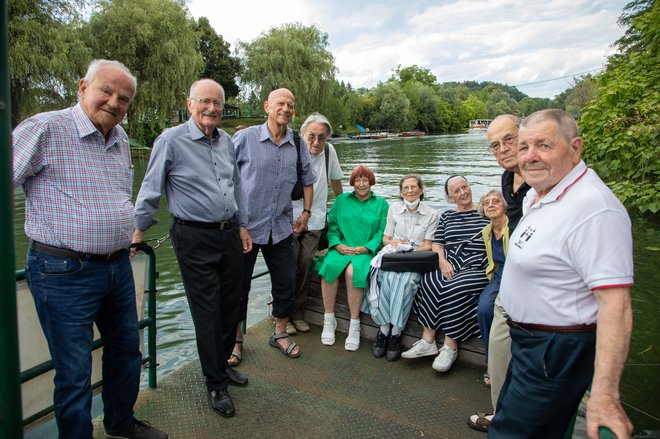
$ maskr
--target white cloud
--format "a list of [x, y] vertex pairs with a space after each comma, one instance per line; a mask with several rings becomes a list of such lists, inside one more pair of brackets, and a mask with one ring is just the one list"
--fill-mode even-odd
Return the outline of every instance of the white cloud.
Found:
[[[292, 21], [315, 26], [329, 34], [329, 49], [335, 57], [339, 79], [351, 83], [353, 87], [371, 87], [389, 78], [397, 65], [407, 66], [415, 64], [430, 69], [441, 82], [471, 80], [492, 81], [515, 85], [547, 80], [599, 68], [613, 51], [611, 46], [623, 33], [616, 23], [627, 0], [464, 0], [365, 1], [297, 0], [278, 2], [259, 0], [240, 2], [227, 0], [193, 0], [188, 6], [194, 17], [206, 16], [218, 33], [234, 46], [237, 40], [250, 41], [272, 28]], [[536, 97], [552, 97], [571, 85], [571, 78], [520, 87], [521, 91]]]

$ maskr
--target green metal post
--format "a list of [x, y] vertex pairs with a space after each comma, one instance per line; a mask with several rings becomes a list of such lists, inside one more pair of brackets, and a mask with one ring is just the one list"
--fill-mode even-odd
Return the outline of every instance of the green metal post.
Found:
[[3, 253], [3, 260], [0, 266], [0, 372], [0, 433], [0, 438], [22, 438], [22, 420], [17, 320], [16, 312], [15, 265], [13, 230], [12, 156], [10, 139], [11, 131], [11, 112], [9, 86], [8, 18], [7, 0], [0, 0], [0, 145], [0, 247]]

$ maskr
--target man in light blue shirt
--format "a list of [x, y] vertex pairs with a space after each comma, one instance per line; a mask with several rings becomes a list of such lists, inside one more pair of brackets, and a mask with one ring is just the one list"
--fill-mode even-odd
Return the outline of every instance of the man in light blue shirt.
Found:
[[193, 83], [187, 103], [191, 116], [188, 122], [166, 130], [156, 139], [145, 176], [136, 203], [136, 227], [132, 242], [142, 242], [144, 231], [155, 223], [155, 218], [163, 188], [166, 192], [168, 208], [173, 218], [170, 235], [189, 303], [195, 328], [198, 352], [212, 408], [222, 416], [231, 417], [235, 413], [233, 403], [227, 391], [227, 384], [242, 386], [248, 385], [248, 379], [227, 365], [235, 340], [235, 328], [238, 323], [241, 299], [240, 283], [244, 252], [252, 250], [252, 242], [246, 227], [247, 219], [240, 178], [236, 164], [233, 142], [228, 135], [216, 127], [221, 117], [224, 104], [224, 91], [218, 83], [208, 78]]
[[[299, 347], [287, 336], [286, 327], [294, 306], [294, 266], [292, 233], [299, 233], [307, 228], [313, 199], [313, 188], [316, 178], [306, 144], [301, 139], [301, 147], [297, 153], [292, 129], [286, 127], [294, 113], [295, 98], [288, 89], [279, 89], [271, 92], [263, 106], [269, 118], [263, 125], [250, 127], [236, 133], [233, 138], [236, 149], [236, 158], [248, 211], [248, 230], [254, 242], [252, 250], [245, 254], [242, 284], [243, 295], [242, 310], [242, 320], [247, 317], [247, 304], [255, 262], [260, 249], [270, 272], [273, 301], [272, 315], [275, 319], [275, 332], [269, 341], [270, 345], [279, 349], [285, 355], [292, 358], [300, 356]], [[291, 192], [297, 180], [296, 164], [299, 153], [302, 164], [302, 179], [304, 187], [304, 207], [301, 215], [293, 222]], [[242, 350], [240, 328], [238, 328], [238, 341], [229, 365], [235, 365], [241, 362]]]

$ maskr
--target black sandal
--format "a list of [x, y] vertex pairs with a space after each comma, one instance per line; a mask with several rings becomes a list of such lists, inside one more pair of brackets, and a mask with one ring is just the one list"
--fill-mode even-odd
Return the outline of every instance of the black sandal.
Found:
[[[229, 360], [227, 360], [227, 362], [228, 366], [233, 367], [239, 366], [242, 360], [242, 352], [235, 350], [233, 350]], [[243, 340], [242, 336], [238, 337], [237, 336], [235, 343], [241, 345], [241, 351], [242, 349]], [[235, 361], [231, 361], [231, 360], [233, 356], [236, 360]]]

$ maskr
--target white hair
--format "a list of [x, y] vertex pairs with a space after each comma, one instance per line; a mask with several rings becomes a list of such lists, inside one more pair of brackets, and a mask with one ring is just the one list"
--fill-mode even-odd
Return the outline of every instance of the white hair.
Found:
[[91, 83], [100, 69], [104, 67], [114, 67], [119, 69], [123, 71], [130, 79], [132, 81], [134, 90], [138, 89], [137, 88], [137, 79], [124, 64], [120, 62], [115, 60], [99, 59], [94, 59], [89, 65], [86, 73], [83, 79], [87, 83]]
[[302, 136], [305, 136], [306, 131], [308, 126], [312, 123], [317, 123], [322, 124], [326, 126], [328, 130], [328, 138], [332, 137], [333, 130], [331, 125], [328, 119], [323, 115], [317, 112], [314, 112], [307, 118], [300, 128], [300, 132]]

